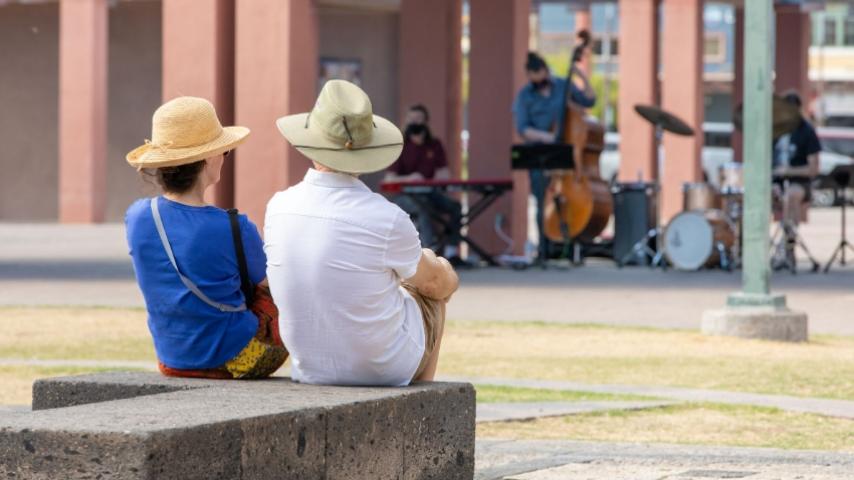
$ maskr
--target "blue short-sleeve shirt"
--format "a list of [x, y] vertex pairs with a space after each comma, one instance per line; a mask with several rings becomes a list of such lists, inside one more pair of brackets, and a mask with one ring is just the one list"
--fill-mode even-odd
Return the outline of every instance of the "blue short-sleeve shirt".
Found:
[[[137, 280], [144, 296], [148, 313], [148, 324], [159, 360], [167, 366], [178, 369], [199, 369], [219, 367], [235, 356], [246, 346], [257, 331], [258, 321], [251, 311], [223, 312], [205, 303], [184, 286], [168, 258], [158, 235], [150, 208], [150, 199], [140, 199], [133, 203], [126, 212], [127, 239]], [[205, 295], [216, 302], [237, 306], [244, 302], [229, 217], [227, 211], [211, 206], [198, 207], [181, 204], [158, 196], [158, 205], [166, 233], [179, 268]], [[254, 284], [265, 278], [266, 260], [261, 239], [256, 226], [244, 215], [238, 215], [249, 275]]]
[[[528, 127], [543, 131], [550, 131], [559, 118], [565, 107], [563, 103], [563, 92], [567, 83], [564, 78], [553, 76], [551, 89], [548, 96], [544, 96], [535, 89], [530, 83], [524, 86], [518, 93], [513, 105], [513, 110], [516, 130], [521, 136]], [[596, 101], [596, 97], [588, 97], [574, 84], [570, 84], [569, 94], [572, 101], [586, 108], [592, 108]]]

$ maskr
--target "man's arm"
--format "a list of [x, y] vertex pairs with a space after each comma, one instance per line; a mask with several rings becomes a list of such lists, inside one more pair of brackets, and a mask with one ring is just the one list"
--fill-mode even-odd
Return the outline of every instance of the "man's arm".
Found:
[[459, 284], [459, 280], [457, 275], [450, 263], [444, 258], [436, 256], [432, 250], [428, 249], [424, 249], [416, 271], [415, 275], [404, 281], [414, 287], [418, 292], [426, 297], [437, 300], [448, 300], [457, 289]]
[[531, 127], [528, 127], [521, 131], [521, 135], [525, 140], [533, 142], [542, 143], [554, 143], [556, 140], [556, 135], [551, 132], [539, 130]]

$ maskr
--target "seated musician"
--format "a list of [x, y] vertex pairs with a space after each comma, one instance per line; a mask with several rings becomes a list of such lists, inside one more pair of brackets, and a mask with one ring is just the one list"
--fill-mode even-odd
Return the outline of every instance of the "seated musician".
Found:
[[[802, 212], [802, 205], [811, 200], [811, 184], [813, 180], [819, 173], [819, 163], [818, 154], [822, 148], [814, 127], [801, 115], [801, 121], [795, 129], [778, 137], [774, 142], [773, 155], [773, 188], [775, 197], [781, 200], [783, 211], [783, 215], [790, 227], [796, 227], [800, 220]], [[800, 97], [796, 92], [788, 92], [784, 97], [787, 102], [801, 110], [802, 104]]]
[[[567, 80], [551, 74], [543, 58], [534, 52], [529, 52], [525, 67], [529, 83], [522, 88], [516, 97], [513, 107], [516, 130], [526, 143], [553, 143], [558, 139], [557, 124], [565, 106], [562, 101]], [[540, 260], [546, 260], [548, 251], [548, 244], [543, 232], [543, 215], [545, 193], [548, 185], [548, 178], [543, 170], [530, 170], [530, 189], [536, 200], [537, 208], [537, 223], [539, 231], [539, 250]], [[589, 109], [595, 104], [596, 96], [587, 77], [577, 66], [572, 65], [572, 77], [581, 81], [580, 89], [573, 81], [569, 86], [568, 101]]]
[[[403, 150], [398, 160], [387, 170], [385, 181], [444, 180], [450, 178], [450, 172], [442, 142], [431, 134], [429, 127], [429, 112], [424, 105], [418, 104], [413, 106], [406, 112]], [[450, 229], [443, 254], [455, 267], [468, 265], [460, 256], [459, 250], [462, 213], [461, 203], [439, 192], [431, 192], [414, 198], [407, 195], [398, 195], [390, 199], [408, 213], [417, 227], [423, 248], [437, 249], [436, 230], [427, 208], [447, 217]]]

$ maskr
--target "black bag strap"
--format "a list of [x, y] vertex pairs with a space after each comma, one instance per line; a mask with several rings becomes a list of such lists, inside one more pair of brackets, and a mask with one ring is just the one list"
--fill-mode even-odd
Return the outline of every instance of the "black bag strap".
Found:
[[254, 287], [249, 277], [247, 264], [244, 250], [237, 209], [227, 210], [229, 216], [236, 256], [238, 264], [241, 281], [241, 291], [243, 292], [247, 306], [251, 305], [254, 299]]

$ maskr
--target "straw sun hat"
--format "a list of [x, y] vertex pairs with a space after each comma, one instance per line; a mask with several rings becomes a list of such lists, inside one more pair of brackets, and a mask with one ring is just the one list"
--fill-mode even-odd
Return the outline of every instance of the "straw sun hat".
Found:
[[296, 149], [309, 158], [329, 168], [346, 173], [368, 173], [384, 170], [399, 157], [403, 144], [403, 137], [400, 131], [393, 123], [372, 113], [371, 101], [364, 91], [352, 83], [341, 80], [330, 80], [323, 87], [311, 112], [286, 116], [278, 119], [276, 123], [281, 133]]
[[249, 132], [248, 128], [238, 126], [222, 127], [212, 104], [206, 99], [186, 96], [176, 98], [164, 104], [155, 111], [152, 121], [152, 138], [126, 155], [127, 162], [138, 169], [177, 166], [191, 163], [218, 155], [230, 150], [245, 140]]

